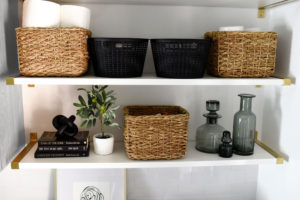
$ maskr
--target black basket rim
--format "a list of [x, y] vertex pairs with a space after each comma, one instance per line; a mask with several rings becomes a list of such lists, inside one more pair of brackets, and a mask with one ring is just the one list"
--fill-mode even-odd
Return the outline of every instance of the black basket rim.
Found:
[[117, 41], [115, 42], [120, 41], [146, 41], [144, 42], [149, 41], [149, 39], [143, 38], [121, 38], [105, 37], [91, 37], [93, 38], [89, 38], [89, 40], [102, 41]]
[[164, 38], [159, 38], [157, 39], [150, 39], [151, 42], [193, 42], [191, 41], [198, 42], [209, 42], [212, 40], [208, 39], [184, 39], [168, 38], [170, 39]]

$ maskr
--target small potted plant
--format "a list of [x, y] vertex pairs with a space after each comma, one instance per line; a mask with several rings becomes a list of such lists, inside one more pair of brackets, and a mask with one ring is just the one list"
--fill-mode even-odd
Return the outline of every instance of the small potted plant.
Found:
[[84, 119], [80, 126], [82, 127], [86, 126], [89, 129], [96, 124], [97, 120], [99, 120], [101, 128], [101, 132], [95, 134], [93, 138], [94, 144], [94, 150], [96, 154], [104, 155], [111, 154], [113, 151], [114, 138], [112, 134], [108, 133], [105, 133], [104, 129], [106, 126], [113, 127], [119, 127], [118, 123], [113, 122], [116, 117], [115, 111], [120, 107], [114, 105], [116, 98], [114, 97], [113, 90], [107, 91], [105, 90], [109, 87], [107, 85], [103, 86], [93, 85], [90, 91], [84, 88], [78, 88], [77, 91], [83, 91], [86, 93], [87, 101], [80, 95], [78, 97], [79, 103], [73, 103], [74, 106], [78, 108], [76, 115]]

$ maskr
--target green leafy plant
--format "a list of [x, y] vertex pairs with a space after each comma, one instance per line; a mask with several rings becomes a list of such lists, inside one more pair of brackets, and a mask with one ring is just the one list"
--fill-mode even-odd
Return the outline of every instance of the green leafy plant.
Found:
[[78, 97], [79, 103], [73, 103], [74, 106], [78, 108], [76, 115], [84, 119], [80, 126], [82, 127], [86, 126], [88, 129], [96, 125], [97, 119], [100, 121], [101, 127], [102, 138], [105, 138], [104, 131], [104, 126], [116, 127], [120, 128], [118, 123], [113, 122], [116, 117], [115, 111], [120, 107], [118, 106], [114, 106], [116, 99], [114, 96], [114, 90], [105, 91], [108, 87], [107, 85], [103, 86], [93, 85], [90, 91], [84, 88], [79, 88], [76, 90], [85, 92], [87, 98], [87, 102], [80, 94]]

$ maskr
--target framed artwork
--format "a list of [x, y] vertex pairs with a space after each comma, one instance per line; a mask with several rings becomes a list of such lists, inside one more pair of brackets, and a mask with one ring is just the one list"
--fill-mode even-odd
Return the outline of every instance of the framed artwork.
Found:
[[56, 193], [57, 200], [115, 200], [126, 200], [126, 169], [56, 169]]

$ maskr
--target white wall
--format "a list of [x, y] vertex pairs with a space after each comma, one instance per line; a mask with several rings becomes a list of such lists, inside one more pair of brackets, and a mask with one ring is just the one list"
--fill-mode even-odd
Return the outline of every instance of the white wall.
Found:
[[22, 92], [20, 86], [6, 86], [5, 77], [18, 73], [17, 52], [15, 38], [15, 33], [14, 28], [18, 26], [17, 5], [17, 1], [2, 0], [0, 3], [0, 102], [1, 100], [0, 107], [0, 170], [5, 167], [19, 150], [24, 146], [25, 142], [24, 128], [22, 104]]
[[[299, 105], [300, 99], [300, 89], [299, 80], [296, 80], [296, 85], [284, 88], [272, 87], [266, 87], [264, 91], [265, 93], [264, 122], [262, 140], [277, 151], [289, 159], [289, 163], [283, 166], [259, 166], [259, 173], [257, 195], [257, 200], [277, 200], [281, 199], [296, 200], [300, 199], [300, 194], [299, 190], [300, 182], [300, 154], [299, 143], [300, 139], [299, 122], [299, 115], [300, 109]], [[300, 18], [300, 1], [283, 6], [271, 9], [271, 20], [270, 27], [279, 33], [279, 37], [277, 67], [282, 74], [298, 79], [300, 79], [300, 59], [299, 55], [300, 49], [300, 26], [299, 22]]]
[[8, 165], [0, 174], [0, 191], [1, 195], [0, 199], [3, 200], [55, 200], [55, 177], [54, 170], [29, 169], [23, 170], [12, 170]]
[[133, 200], [222, 200], [226, 199], [235, 200], [254, 200], [256, 195], [256, 184], [257, 178], [256, 176], [258, 167], [254, 165], [252, 166], [238, 166], [216, 167], [181, 168], [161, 169], [130, 169], [127, 173], [129, 178], [127, 182], [128, 194], [128, 199]]

